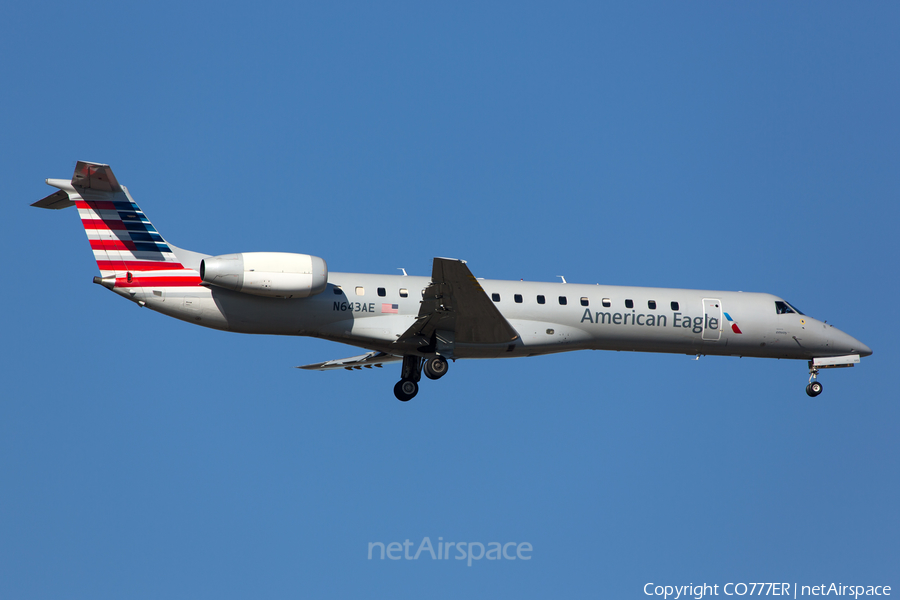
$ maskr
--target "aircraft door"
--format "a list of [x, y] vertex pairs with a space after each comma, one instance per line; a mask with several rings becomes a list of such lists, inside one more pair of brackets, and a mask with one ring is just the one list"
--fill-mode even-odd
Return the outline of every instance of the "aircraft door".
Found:
[[702, 335], [702, 339], [708, 341], [719, 341], [722, 331], [722, 311], [721, 302], [719, 299], [703, 298], [704, 323]]

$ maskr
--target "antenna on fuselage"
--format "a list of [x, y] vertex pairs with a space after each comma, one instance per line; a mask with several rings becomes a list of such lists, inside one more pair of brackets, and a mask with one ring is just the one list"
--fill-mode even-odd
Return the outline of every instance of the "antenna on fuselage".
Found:
[[403, 275], [404, 276], [408, 276], [407, 272], [406, 272], [405, 268], [397, 268], [402, 271]]
[[556, 276], [559, 277], [562, 279], [562, 283], [564, 284], [568, 283], [567, 282], [564, 276], [560, 275]]

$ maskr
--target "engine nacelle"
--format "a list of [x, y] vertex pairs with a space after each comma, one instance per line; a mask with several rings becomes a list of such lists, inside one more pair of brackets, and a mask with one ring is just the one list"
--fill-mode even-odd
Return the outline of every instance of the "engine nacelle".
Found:
[[202, 260], [200, 266], [200, 277], [204, 283], [240, 292], [269, 297], [292, 298], [302, 298], [317, 294], [326, 289], [328, 276], [327, 265], [322, 258], [303, 254], [268, 252], [251, 252], [210, 257]]

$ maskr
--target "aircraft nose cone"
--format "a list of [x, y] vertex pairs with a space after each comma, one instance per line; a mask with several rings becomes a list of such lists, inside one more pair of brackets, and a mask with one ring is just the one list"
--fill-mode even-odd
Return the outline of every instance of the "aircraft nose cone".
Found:
[[871, 355], [872, 351], [868, 346], [855, 338], [839, 330], [835, 330], [834, 341], [836, 342], [835, 347], [842, 352], [848, 354], [857, 354], [862, 357]]

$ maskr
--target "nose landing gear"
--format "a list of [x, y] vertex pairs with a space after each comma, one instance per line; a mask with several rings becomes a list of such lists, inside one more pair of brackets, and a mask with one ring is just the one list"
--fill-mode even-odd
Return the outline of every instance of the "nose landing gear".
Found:
[[820, 369], [814, 363], [814, 361], [809, 361], [809, 370], [810, 376], [808, 385], [806, 387], [806, 392], [809, 397], [817, 397], [823, 390], [823, 385], [816, 380]]
[[811, 397], [816, 397], [822, 392], [823, 388], [822, 384], [817, 381], [811, 381], [806, 387], [806, 393]]
[[823, 388], [821, 384], [816, 380], [820, 369], [827, 369], [851, 367], [860, 362], [860, 357], [857, 353], [849, 355], [814, 358], [808, 362], [810, 376], [809, 383], [806, 389], [807, 394], [811, 397], [817, 396], [821, 393]]

